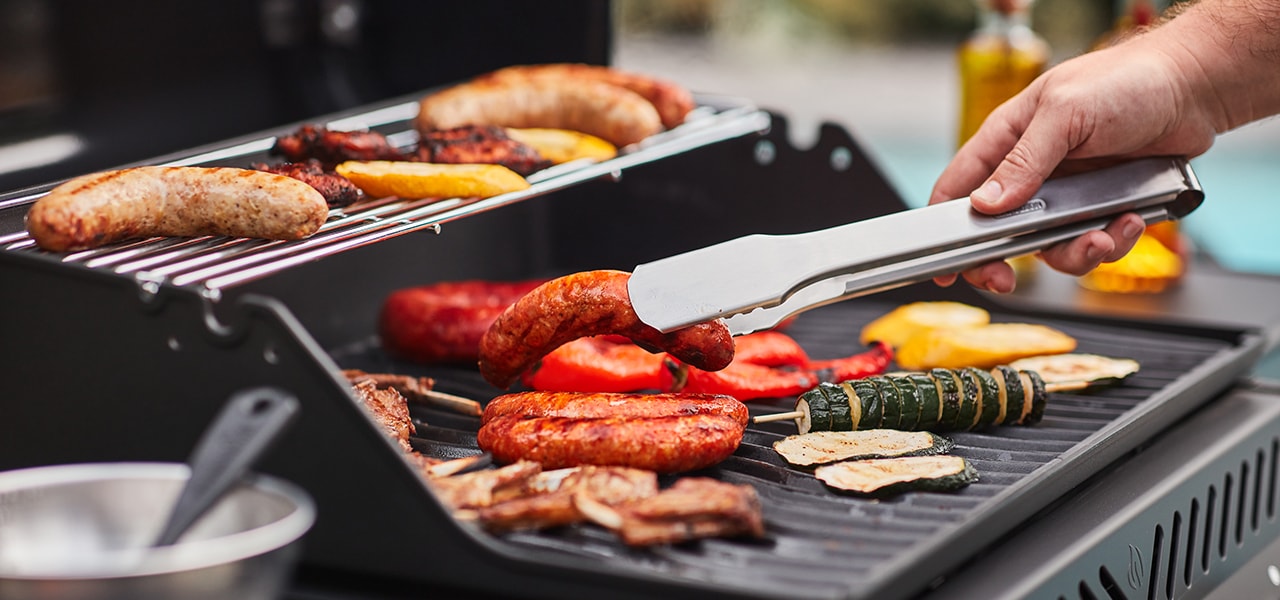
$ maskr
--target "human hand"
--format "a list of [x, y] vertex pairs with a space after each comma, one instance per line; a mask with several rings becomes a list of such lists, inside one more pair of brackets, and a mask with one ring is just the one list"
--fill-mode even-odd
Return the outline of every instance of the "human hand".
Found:
[[[1167, 155], [1197, 156], [1210, 148], [1217, 133], [1227, 128], [1213, 89], [1186, 48], [1156, 31], [1122, 44], [1072, 59], [1049, 70], [1021, 93], [996, 109], [944, 169], [932, 192], [930, 204], [968, 196], [975, 210], [988, 214], [998, 214], [1024, 205], [1050, 176], [1144, 156]], [[1074, 275], [1084, 274], [1102, 262], [1118, 260], [1133, 247], [1145, 227], [1137, 214], [1125, 214], [1102, 229], [1043, 250], [1040, 257], [1053, 268]], [[1002, 293], [1014, 290], [1014, 272], [1008, 264], [996, 261], [964, 272], [963, 277], [976, 287]], [[950, 286], [956, 275], [937, 278], [938, 283]]]

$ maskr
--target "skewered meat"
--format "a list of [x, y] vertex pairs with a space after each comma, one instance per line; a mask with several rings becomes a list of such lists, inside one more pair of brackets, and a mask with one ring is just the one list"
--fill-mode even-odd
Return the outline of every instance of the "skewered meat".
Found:
[[570, 340], [593, 335], [618, 334], [625, 336], [651, 351], [665, 351], [687, 364], [708, 371], [720, 370], [730, 363], [734, 354], [734, 342], [725, 324], [720, 320], [694, 325], [665, 334], [641, 321], [631, 306], [627, 289], [628, 272], [602, 270], [572, 274], [547, 282], [523, 296], [501, 314], [480, 340], [480, 371], [485, 380], [504, 390], [539, 359]]
[[589, 492], [575, 494], [575, 506], [592, 521], [616, 532], [628, 546], [642, 546], [680, 542], [699, 538], [741, 536], [763, 537], [764, 533], [763, 519], [758, 495], [750, 485], [736, 485], [707, 478], [695, 477], [680, 479], [671, 487], [650, 498], [612, 508], [592, 497]]
[[389, 387], [393, 388], [408, 400], [452, 411], [463, 415], [478, 416], [482, 413], [480, 404], [474, 400], [433, 390], [435, 381], [428, 377], [415, 377], [404, 375], [381, 373], [367, 373], [361, 370], [349, 369], [342, 372], [353, 383], [369, 380], [374, 382], [379, 388]]
[[608, 67], [583, 64], [560, 64], [523, 65], [504, 68], [480, 77], [479, 81], [517, 81], [542, 78], [552, 78], [599, 81], [631, 90], [650, 102], [657, 111], [664, 127], [670, 129], [684, 122], [686, 115], [696, 106], [692, 96], [684, 87], [661, 79]]
[[371, 131], [333, 131], [321, 126], [308, 124], [300, 127], [298, 131], [290, 135], [278, 137], [271, 153], [283, 156], [291, 162], [303, 162], [313, 158], [320, 161], [325, 168], [331, 168], [339, 163], [350, 160], [364, 161], [375, 160], [407, 160], [405, 154], [389, 142], [386, 137], [379, 133]]
[[545, 471], [527, 481], [523, 488], [507, 487], [495, 496], [495, 504], [476, 510], [476, 516], [486, 529], [495, 532], [541, 529], [580, 522], [586, 519], [575, 505], [573, 498], [575, 493], [586, 493], [599, 502], [611, 506], [647, 498], [657, 494], [658, 489], [656, 473], [650, 471], [620, 467], [583, 466], [574, 468]]
[[291, 240], [304, 238], [316, 232], [328, 217], [328, 206], [320, 192], [301, 181], [272, 173], [228, 167], [139, 167], [84, 175], [59, 185], [35, 203], [27, 215], [27, 229], [41, 248], [56, 251], [91, 248], [134, 237], [219, 235]]
[[729, 396], [682, 394], [591, 394], [527, 392], [496, 398], [486, 410], [477, 438], [478, 444], [500, 462], [532, 459], [547, 468], [560, 468], [581, 465], [613, 465], [648, 469], [663, 473], [691, 471], [714, 465], [731, 455], [740, 444], [748, 417], [745, 406]]
[[364, 380], [354, 384], [353, 389], [357, 398], [369, 411], [381, 428], [400, 444], [406, 452], [414, 452], [408, 438], [416, 431], [410, 415], [405, 398], [394, 389], [389, 387], [381, 388], [372, 380]]
[[662, 130], [662, 122], [654, 106], [641, 96], [625, 88], [597, 81], [560, 78], [538, 78], [512, 81], [493, 80], [464, 83], [427, 96], [422, 99], [416, 122], [417, 129], [422, 133], [468, 125], [491, 125], [520, 128], [550, 128], [574, 130], [600, 137], [619, 147], [638, 142]]
[[395, 357], [419, 363], [448, 363], [475, 362], [479, 357], [480, 340], [501, 312], [521, 297], [544, 282], [540, 280], [513, 282], [463, 281], [440, 283], [397, 290], [387, 297], [380, 312], [378, 328], [383, 349]]
[[360, 199], [362, 195], [361, 190], [346, 178], [332, 171], [326, 171], [318, 160], [310, 159], [304, 162], [293, 162], [270, 165], [258, 163], [251, 166], [257, 170], [287, 176], [306, 183], [321, 193], [330, 207], [339, 207], [351, 204]]
[[422, 162], [458, 164], [471, 163], [503, 165], [522, 176], [550, 167], [551, 163], [530, 146], [512, 139], [503, 128], [490, 125], [466, 125], [459, 127], [422, 133], [414, 159]]

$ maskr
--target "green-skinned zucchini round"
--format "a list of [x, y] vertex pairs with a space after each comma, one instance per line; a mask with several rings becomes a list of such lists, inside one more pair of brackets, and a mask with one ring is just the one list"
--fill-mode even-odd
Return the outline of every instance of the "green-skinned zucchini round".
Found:
[[[883, 419], [883, 401], [873, 384], [865, 380], [846, 381], [847, 389], [851, 389], [861, 403], [862, 409], [860, 424], [860, 429], [874, 429], [882, 427]], [[851, 395], [851, 400], [855, 397]]]
[[887, 394], [893, 395], [899, 406], [900, 418], [897, 429], [908, 431], [916, 431], [921, 408], [920, 404], [913, 394], [903, 392], [891, 378], [881, 376], [871, 378], [877, 385], [885, 389]]
[[913, 432], [885, 429], [873, 429], [860, 431], [818, 431], [795, 435], [774, 442], [773, 447], [791, 466], [806, 467], [843, 461], [943, 454], [955, 447], [951, 440], [928, 432]]
[[942, 405], [942, 416], [938, 424], [942, 430], [955, 430], [961, 406], [960, 391], [949, 370], [943, 369], [934, 369], [928, 374], [934, 383]]
[[909, 491], [950, 491], [961, 488], [978, 480], [978, 473], [964, 458], [956, 456], [937, 455], [840, 462], [818, 467], [813, 474], [830, 488], [843, 492], [860, 495], [881, 497]]
[[997, 383], [994, 377], [990, 372], [981, 369], [972, 368], [966, 369], [976, 380], [981, 401], [981, 412], [977, 422], [982, 425], [1001, 424], [1003, 415], [1002, 404]]
[[892, 384], [887, 384], [878, 377], [871, 377], [866, 380], [871, 384], [882, 401], [882, 414], [881, 429], [908, 429], [902, 422], [902, 416], [903, 408], [901, 404], [901, 398]]

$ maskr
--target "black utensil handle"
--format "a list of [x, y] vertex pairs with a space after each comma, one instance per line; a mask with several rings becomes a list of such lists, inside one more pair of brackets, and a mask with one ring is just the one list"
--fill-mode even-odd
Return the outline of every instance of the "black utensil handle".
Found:
[[260, 387], [239, 391], [230, 398], [211, 426], [204, 432], [189, 460], [191, 475], [155, 545], [173, 544], [183, 532], [245, 476], [249, 468], [265, 451], [298, 413], [298, 401], [294, 396], [278, 388]]

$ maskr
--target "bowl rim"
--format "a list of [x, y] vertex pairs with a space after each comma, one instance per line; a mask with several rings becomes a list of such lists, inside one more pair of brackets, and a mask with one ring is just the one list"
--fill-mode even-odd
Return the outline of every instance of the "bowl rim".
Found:
[[[295, 507], [288, 514], [270, 523], [247, 530], [207, 540], [180, 541], [173, 546], [147, 549], [128, 549], [117, 552], [118, 556], [83, 569], [10, 569], [0, 560], [0, 579], [19, 580], [35, 580], [102, 579], [156, 575], [197, 570], [259, 556], [287, 546], [301, 538], [313, 525], [316, 517], [316, 508], [312, 499], [302, 488], [283, 479], [253, 472], [244, 482], [252, 489], [282, 498]], [[184, 463], [150, 462], [102, 462], [42, 466], [0, 472], [0, 495], [54, 485], [123, 479], [187, 480], [190, 474], [189, 466]]]

